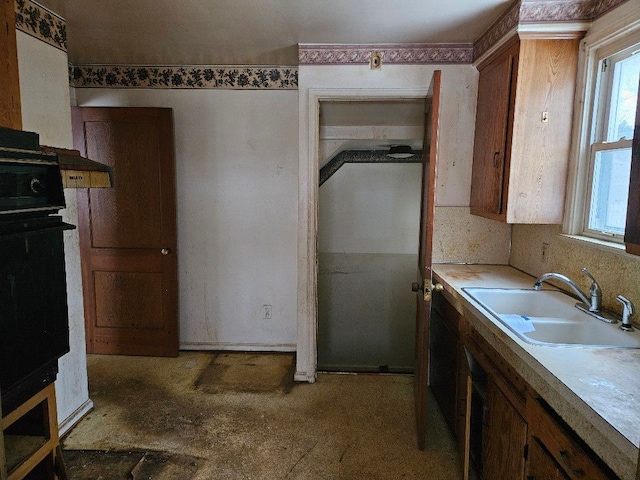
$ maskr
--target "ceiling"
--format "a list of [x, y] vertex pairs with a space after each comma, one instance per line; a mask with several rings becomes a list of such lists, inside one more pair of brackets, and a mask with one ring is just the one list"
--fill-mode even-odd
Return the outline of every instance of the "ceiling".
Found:
[[298, 65], [297, 43], [342, 44], [468, 43], [472, 43], [509, 7], [511, 0], [186, 0], [37, 0], [43, 5], [67, 20], [69, 60], [75, 64], [201, 65]]

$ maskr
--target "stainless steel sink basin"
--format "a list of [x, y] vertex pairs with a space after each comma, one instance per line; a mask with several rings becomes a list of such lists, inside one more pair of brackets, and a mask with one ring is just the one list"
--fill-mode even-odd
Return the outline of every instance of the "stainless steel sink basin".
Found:
[[550, 290], [475, 288], [464, 288], [462, 289], [494, 316], [499, 321], [526, 342], [538, 345], [602, 347], [615, 348], [640, 348], [640, 333], [636, 331], [630, 332], [621, 331], [618, 324], [607, 324], [575, 308], [576, 300], [560, 291]]

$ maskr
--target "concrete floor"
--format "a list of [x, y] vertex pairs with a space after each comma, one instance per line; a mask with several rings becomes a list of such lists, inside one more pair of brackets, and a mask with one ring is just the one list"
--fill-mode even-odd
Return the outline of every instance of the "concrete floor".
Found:
[[[259, 354], [217, 354], [210, 352], [182, 352], [177, 359], [89, 355], [88, 359], [90, 395], [95, 407], [63, 440], [63, 447], [77, 468], [77, 461], [89, 465], [97, 452], [148, 452], [149, 458], [165, 455], [166, 467], [136, 478], [209, 480], [214, 479], [368, 479], [461, 479], [460, 460], [452, 437], [434, 401], [429, 402], [429, 432], [425, 451], [417, 450], [414, 421], [412, 375], [373, 375], [319, 374], [316, 384], [284, 385], [275, 381], [273, 388], [250, 392], [234, 387], [234, 371], [238, 386], [249, 376], [247, 369], [262, 373], [253, 377], [268, 377], [269, 356]], [[211, 363], [223, 365], [224, 376], [219, 383], [228, 382], [228, 388], [210, 388], [202, 384], [212, 379], [205, 371]], [[273, 356], [273, 371], [287, 372], [282, 363], [283, 356]], [[102, 479], [133, 478], [103, 471]], [[171, 456], [179, 459], [175, 462], [166, 461]], [[95, 451], [85, 453], [71, 450]]]

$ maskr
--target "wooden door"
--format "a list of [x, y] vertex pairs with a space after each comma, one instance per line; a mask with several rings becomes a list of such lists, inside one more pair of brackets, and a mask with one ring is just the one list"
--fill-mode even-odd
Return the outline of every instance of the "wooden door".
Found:
[[508, 143], [507, 138], [513, 73], [518, 46], [516, 45], [487, 66], [481, 69], [479, 79], [473, 163], [470, 207], [473, 214], [489, 215], [498, 220], [503, 212], [505, 189], [505, 179]]
[[435, 193], [435, 180], [436, 174], [441, 71], [436, 70], [433, 75], [426, 102], [425, 123], [425, 133], [423, 145], [420, 233], [417, 280], [419, 285], [417, 299], [414, 386], [415, 406], [418, 446], [422, 451], [425, 447], [426, 435], [427, 395], [429, 362], [429, 327], [431, 308], [431, 272]]
[[520, 479], [524, 477], [524, 455], [527, 438], [527, 424], [506, 397], [500, 390], [493, 379], [489, 377], [487, 383], [486, 408], [484, 421], [482, 463], [482, 480], [491, 480]]
[[78, 189], [79, 229], [88, 353], [176, 356], [178, 351], [175, 177], [172, 113], [170, 109], [150, 108], [103, 108], [84, 107], [73, 109], [74, 147], [89, 158], [111, 166], [114, 172], [114, 188]]

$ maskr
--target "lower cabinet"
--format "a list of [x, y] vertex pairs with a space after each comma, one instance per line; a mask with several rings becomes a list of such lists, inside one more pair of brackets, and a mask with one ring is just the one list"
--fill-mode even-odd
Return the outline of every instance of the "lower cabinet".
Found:
[[464, 480], [467, 480], [470, 467], [470, 429], [472, 386], [472, 378], [464, 348], [459, 341], [456, 345], [457, 353], [456, 390], [455, 406], [456, 404], [456, 419], [454, 432], [457, 438], [458, 448], [462, 455], [463, 461]]
[[537, 437], [531, 436], [528, 443], [527, 480], [569, 480], [569, 478], [562, 469], [556, 462], [553, 457], [543, 445]]
[[492, 376], [488, 376], [484, 425], [482, 478], [488, 480], [523, 479], [525, 447], [527, 442], [527, 424], [497, 385]]
[[619, 478], [593, 452], [513, 369], [502, 357], [441, 294], [434, 295], [431, 327], [430, 377], [432, 390], [449, 426], [456, 437], [462, 459], [463, 479], [476, 478], [480, 480], [609, 480]]
[[459, 368], [458, 361], [458, 320], [459, 315], [447, 301], [439, 294], [433, 294], [432, 309], [430, 323], [430, 350], [429, 379], [431, 390], [450, 429], [456, 431], [457, 411], [458, 406], [456, 401], [457, 393], [457, 385], [456, 376]]
[[577, 480], [584, 479], [595, 480], [616, 479], [617, 477], [557, 415], [543, 400], [531, 396], [527, 401], [527, 420], [530, 426], [529, 437], [529, 444], [530, 452], [527, 463], [526, 480], [566, 479]]

